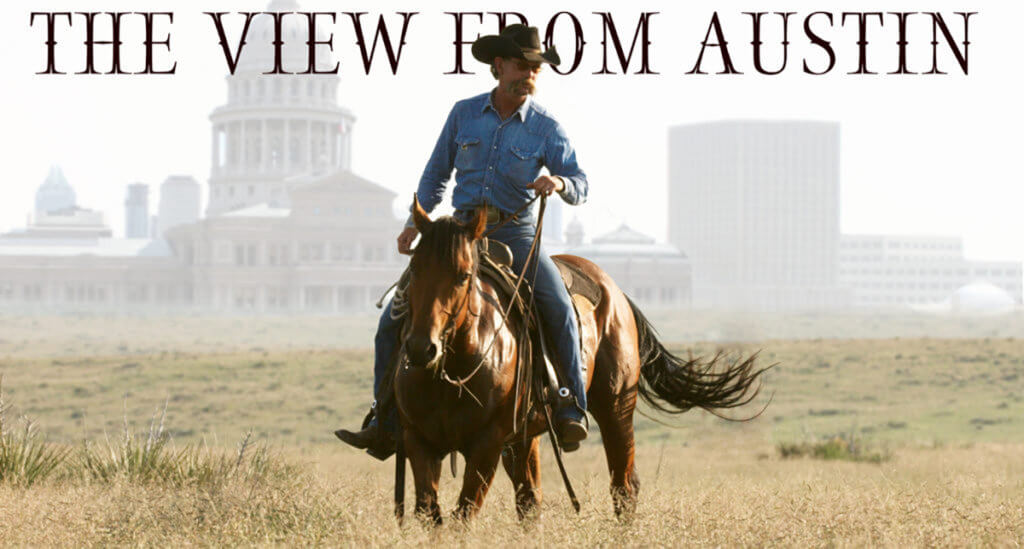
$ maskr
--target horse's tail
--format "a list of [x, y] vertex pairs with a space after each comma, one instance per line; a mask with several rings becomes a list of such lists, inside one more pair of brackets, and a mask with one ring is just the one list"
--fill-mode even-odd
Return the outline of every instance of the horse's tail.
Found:
[[737, 360], [722, 369], [718, 367], [725, 353], [719, 351], [709, 360], [691, 357], [685, 360], [670, 353], [658, 339], [653, 327], [635, 304], [627, 297], [637, 326], [639, 351], [641, 362], [641, 379], [639, 383], [639, 395], [651, 406], [665, 413], [679, 414], [697, 406], [716, 415], [715, 409], [735, 408], [747, 404], [759, 394], [761, 387], [760, 375], [769, 368], [755, 368], [757, 352], [742, 360]]

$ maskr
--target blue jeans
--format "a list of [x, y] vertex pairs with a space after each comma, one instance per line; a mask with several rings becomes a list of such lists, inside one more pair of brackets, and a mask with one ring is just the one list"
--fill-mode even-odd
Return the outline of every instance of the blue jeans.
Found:
[[[581, 411], [586, 411], [587, 405], [583, 366], [576, 314], [558, 269], [539, 242], [539, 251], [525, 279], [534, 284], [535, 302], [540, 313], [543, 328], [549, 340], [554, 342], [558, 365]], [[535, 232], [534, 220], [528, 218], [511, 221], [490, 234], [488, 238], [502, 242], [509, 246], [513, 254], [513, 269], [517, 275], [522, 272]], [[395, 320], [391, 318], [391, 303], [389, 302], [380, 319], [375, 340], [374, 389], [376, 394], [395, 349], [402, 319]], [[393, 428], [395, 415], [391, 413], [384, 421], [384, 427]]]

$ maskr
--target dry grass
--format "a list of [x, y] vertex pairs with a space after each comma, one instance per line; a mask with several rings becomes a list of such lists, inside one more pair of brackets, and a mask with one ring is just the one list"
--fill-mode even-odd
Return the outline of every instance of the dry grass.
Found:
[[[900, 450], [892, 461], [882, 465], [764, 458], [771, 449], [737, 438], [698, 448], [642, 446], [637, 459], [644, 483], [639, 509], [632, 522], [619, 522], [613, 517], [602, 455], [591, 447], [568, 459], [584, 507], [580, 517], [571, 512], [551, 462], [544, 462], [546, 499], [540, 523], [523, 526], [513, 516], [510, 482], [501, 473], [479, 517], [468, 525], [447, 523], [434, 532], [410, 520], [400, 529], [390, 514], [391, 466], [343, 449], [290, 458], [304, 463], [301, 473], [260, 484], [239, 478], [215, 489], [173, 487], [165, 484], [51, 482], [28, 489], [0, 485], [0, 539], [6, 545], [160, 545], [316, 544], [362, 546], [442, 544], [464, 546], [617, 545], [764, 546], [915, 546], [1018, 545], [1024, 542], [1024, 445], [986, 445], [960, 448]], [[459, 485], [446, 474], [442, 481], [441, 499], [446, 511], [452, 507]]]
[[[775, 395], [766, 413], [752, 423], [734, 424], [697, 412], [670, 420], [683, 428], [673, 430], [638, 416], [638, 463], [642, 485], [639, 509], [632, 521], [620, 522], [613, 517], [604, 458], [596, 435], [567, 462], [584, 508], [579, 517], [572, 513], [549, 452], [543, 449], [545, 502], [541, 522], [523, 526], [515, 519], [510, 483], [501, 471], [479, 517], [468, 525], [450, 523], [431, 531], [410, 520], [400, 528], [391, 516], [392, 462], [383, 464], [338, 444], [329, 432], [340, 425], [355, 426], [369, 399], [371, 352], [330, 348], [331, 333], [346, 323], [333, 318], [320, 326], [283, 318], [155, 321], [97, 319], [0, 319], [0, 373], [6, 374], [5, 403], [16, 405], [9, 417], [31, 416], [54, 447], [72, 449], [61, 470], [32, 484], [0, 482], [0, 546], [366, 545], [783, 546], [1024, 546], [1024, 349], [1019, 338], [772, 341], [740, 350], [761, 349], [764, 361], [781, 363], [768, 374], [765, 395]], [[147, 418], [167, 401], [168, 452], [151, 461], [176, 472], [189, 455], [211, 467], [189, 467], [214, 481], [162, 480], [130, 473], [146, 447], [118, 445], [116, 434], [126, 431], [124, 418]], [[781, 446], [824, 450], [837, 434], [844, 434], [847, 453], [880, 451], [887, 459], [858, 461], [779, 457]], [[239, 474], [232, 443], [250, 428], [276, 451], [260, 455], [256, 470], [273, 474]], [[113, 474], [83, 474], [82, 441], [130, 466]], [[452, 509], [460, 483], [445, 473], [440, 498], [445, 512]], [[368, 341], [368, 334], [353, 321], [352, 341]], [[713, 352], [715, 345], [695, 345], [696, 353]], [[277, 343], [308, 328], [287, 345]]]

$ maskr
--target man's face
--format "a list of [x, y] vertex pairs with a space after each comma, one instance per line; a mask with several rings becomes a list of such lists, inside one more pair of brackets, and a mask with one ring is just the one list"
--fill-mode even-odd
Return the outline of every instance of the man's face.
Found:
[[532, 95], [536, 90], [536, 78], [541, 69], [541, 63], [512, 58], [501, 58], [498, 63], [499, 86], [508, 93], [518, 96]]

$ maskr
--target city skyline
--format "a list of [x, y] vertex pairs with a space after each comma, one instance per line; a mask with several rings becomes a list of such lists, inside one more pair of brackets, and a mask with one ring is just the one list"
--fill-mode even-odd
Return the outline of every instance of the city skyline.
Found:
[[[677, 124], [719, 120], [825, 120], [839, 123], [842, 129], [840, 180], [840, 231], [846, 233], [962, 236], [968, 258], [1024, 260], [1024, 220], [1015, 213], [1024, 198], [1012, 161], [1021, 139], [1009, 131], [1024, 123], [1021, 109], [1012, 102], [1012, 78], [1001, 70], [1011, 36], [1008, 25], [1021, 7], [984, 8], [972, 22], [971, 75], [876, 79], [839, 74], [809, 80], [798, 75], [700, 78], [682, 76], [689, 67], [669, 65], [679, 55], [655, 57], [651, 62], [660, 75], [593, 76], [602, 55], [598, 37], [588, 42], [583, 69], [566, 78], [549, 71], [542, 75], [537, 99], [557, 113], [576, 143], [581, 162], [592, 180], [591, 202], [581, 208], [566, 208], [565, 222], [579, 216], [590, 235], [610, 232], [624, 221], [644, 233], [666, 240], [668, 214], [657, 198], [667, 196], [667, 127]], [[0, 233], [23, 226], [32, 195], [52, 163], [60, 164], [79, 194], [79, 204], [106, 212], [108, 224], [121, 232], [123, 186], [140, 181], [153, 188], [171, 174], [194, 176], [208, 193], [210, 135], [207, 117], [226, 95], [224, 58], [209, 55], [211, 44], [197, 38], [175, 45], [181, 64], [175, 77], [36, 77], [45, 55], [38, 30], [28, 26], [28, 11], [67, 8], [68, 2], [5, 6], [0, 43], [6, 51], [31, 51], [36, 55], [4, 56], [4, 71], [12, 77], [2, 109], [13, 131], [3, 135], [5, 150], [18, 150], [11, 163], [5, 199], [0, 205]], [[409, 39], [420, 47], [406, 51], [397, 77], [383, 66], [364, 76], [349, 65], [340, 82], [338, 101], [357, 116], [352, 170], [397, 192], [400, 201], [412, 191], [446, 111], [454, 100], [472, 95], [492, 84], [483, 66], [466, 65], [475, 76], [443, 76], [435, 59], [451, 57], [448, 15], [426, 11]], [[637, 8], [663, 12], [662, 20], [680, 23], [679, 33], [657, 19], [651, 24], [661, 52], [690, 50], [681, 36], [701, 35], [713, 4], [698, 2], [684, 9], [653, 1]], [[174, 22], [177, 37], [209, 24], [194, 11], [180, 10]], [[552, 15], [544, 4], [526, 2], [521, 11], [539, 22]], [[343, 63], [354, 60], [347, 35], [334, 38]], [[735, 19], [726, 27], [738, 44], [749, 39]], [[619, 11], [622, 35], [635, 23], [635, 12]], [[934, 10], [970, 10], [980, 6], [935, 2]], [[305, 10], [331, 10], [330, 2], [309, 0], [300, 3]], [[470, 32], [494, 32], [490, 16]], [[240, 5], [213, 2], [209, 9], [239, 10]], [[401, 8], [397, 3], [372, 8], [385, 15]], [[108, 9], [134, 9], [128, 2], [111, 1]], [[911, 62], [930, 61], [930, 52], [917, 51]], [[893, 36], [891, 25], [878, 32], [885, 41]], [[420, 89], [415, 104], [402, 91]], [[738, 67], [749, 70], [749, 59], [736, 59]], [[252, 9], [264, 9], [267, 2], [252, 2]], [[792, 56], [808, 46], [794, 43]], [[609, 7], [601, 3], [580, 14]], [[402, 132], [390, 129], [400, 120]], [[813, 5], [797, 2], [794, 10]], [[765, 35], [767, 45], [778, 36]], [[892, 10], [911, 5], [897, 2]]]

